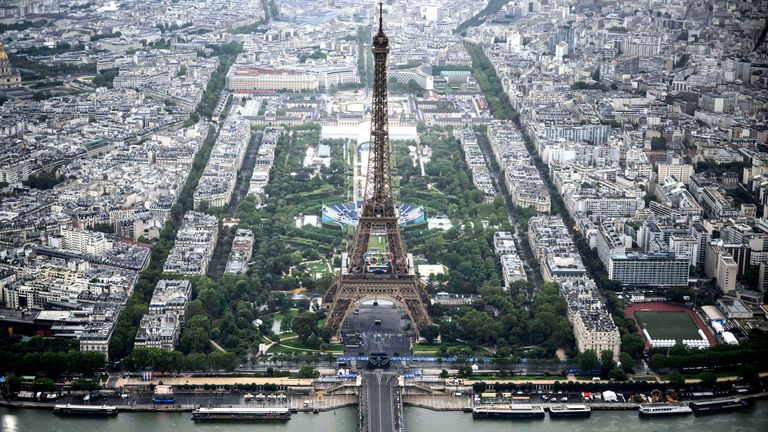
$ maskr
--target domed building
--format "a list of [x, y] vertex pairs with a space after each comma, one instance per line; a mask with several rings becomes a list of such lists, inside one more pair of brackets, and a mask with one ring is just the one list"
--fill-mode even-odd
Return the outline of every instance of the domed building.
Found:
[[5, 50], [3, 43], [0, 41], [0, 89], [17, 88], [21, 86], [21, 78], [19, 73], [12, 68], [8, 55]]

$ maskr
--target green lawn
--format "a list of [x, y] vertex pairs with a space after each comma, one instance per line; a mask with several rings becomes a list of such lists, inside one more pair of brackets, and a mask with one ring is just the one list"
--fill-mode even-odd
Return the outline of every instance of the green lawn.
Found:
[[375, 249], [380, 252], [384, 252], [388, 251], [387, 235], [371, 235], [369, 242], [369, 250]]
[[[414, 353], [424, 354], [429, 353], [438, 353], [441, 344], [417, 343], [413, 344], [413, 349]], [[446, 343], [442, 344], [451, 349], [457, 349], [455, 348], [471, 351], [471, 347], [470, 345], [454, 342], [452, 343]], [[488, 353], [483, 351], [479, 349], [475, 352], [483, 355]]]
[[[274, 345], [269, 349], [269, 353], [278, 353], [301, 352], [321, 352], [320, 350], [316, 350], [307, 348], [302, 345], [297, 339], [291, 339], [280, 343], [279, 345]], [[343, 353], [343, 346], [340, 344], [329, 344], [328, 349], [324, 352]]]
[[652, 339], [674, 339], [679, 342], [685, 339], [700, 339], [697, 327], [693, 321], [686, 313], [680, 312], [664, 312], [636, 311], [633, 316], [640, 326], [640, 327], [647, 330]]

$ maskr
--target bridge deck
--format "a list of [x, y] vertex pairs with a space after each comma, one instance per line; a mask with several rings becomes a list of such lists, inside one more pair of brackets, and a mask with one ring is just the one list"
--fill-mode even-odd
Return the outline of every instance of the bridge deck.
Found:
[[400, 432], [404, 430], [402, 424], [402, 401], [398, 381], [398, 373], [379, 370], [363, 373], [362, 388], [360, 394], [360, 432]]

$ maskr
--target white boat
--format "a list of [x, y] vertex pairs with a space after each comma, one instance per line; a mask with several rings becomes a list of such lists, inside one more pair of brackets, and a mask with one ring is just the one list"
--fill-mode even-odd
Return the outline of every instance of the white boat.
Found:
[[567, 404], [565, 405], [554, 405], [549, 408], [550, 417], [554, 418], [563, 417], [589, 417], [591, 413], [591, 409], [589, 406], [581, 404]]
[[693, 411], [689, 406], [685, 405], [659, 404], [654, 404], [650, 405], [641, 405], [639, 409], [639, 416], [662, 416], [685, 415], [690, 415]]
[[472, 412], [475, 419], [484, 418], [545, 418], [545, 410], [540, 405], [522, 404], [507, 404], [505, 405], [483, 405], [474, 407]]

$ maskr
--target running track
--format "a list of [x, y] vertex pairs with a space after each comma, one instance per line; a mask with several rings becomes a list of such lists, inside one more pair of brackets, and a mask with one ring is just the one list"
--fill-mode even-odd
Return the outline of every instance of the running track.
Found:
[[668, 312], [682, 312], [687, 314], [695, 323], [697, 327], [703, 331], [711, 346], [715, 346], [717, 343], [715, 338], [709, 328], [695, 312], [688, 308], [678, 305], [667, 303], [642, 303], [632, 304], [624, 308], [624, 313], [625, 317], [630, 319], [634, 322], [638, 332], [645, 341], [646, 350], [651, 348], [649, 341], [645, 337], [641, 328], [633, 315], [635, 311]]

